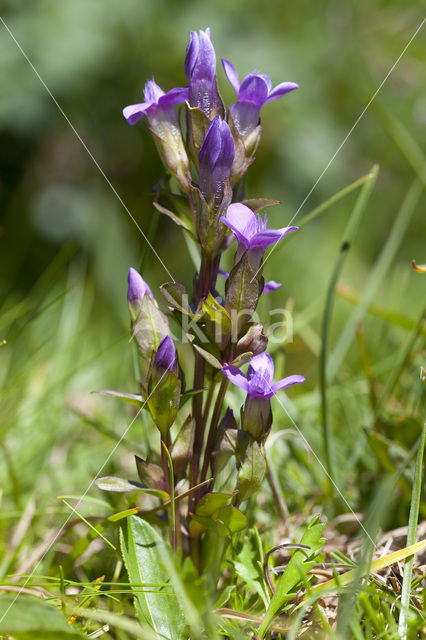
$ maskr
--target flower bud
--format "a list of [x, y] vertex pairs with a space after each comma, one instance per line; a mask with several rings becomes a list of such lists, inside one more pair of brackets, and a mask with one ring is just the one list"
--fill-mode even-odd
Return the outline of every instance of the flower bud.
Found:
[[227, 123], [218, 116], [211, 123], [207, 132], [202, 146], [198, 155], [199, 165], [199, 187], [201, 192], [209, 207], [217, 209], [223, 204], [224, 190], [225, 182], [230, 180], [231, 169], [235, 152], [233, 138]]
[[256, 441], [261, 442], [265, 440], [270, 430], [272, 423], [271, 399], [264, 396], [252, 396], [248, 395], [245, 404], [242, 414], [242, 429], [248, 432], [254, 437]]
[[178, 374], [178, 359], [176, 350], [172, 339], [170, 336], [166, 336], [160, 344], [154, 358], [153, 367], [154, 369], [160, 376], [168, 372], [173, 373], [176, 377]]
[[131, 333], [136, 342], [143, 357], [149, 361], [154, 350], [158, 349], [163, 339], [169, 335], [169, 323], [167, 317], [158, 307], [150, 288], [140, 275], [135, 269], [130, 268], [128, 275], [128, 303], [131, 320]]
[[135, 321], [140, 311], [145, 295], [147, 295], [153, 300], [153, 296], [151, 290], [140, 274], [134, 269], [130, 267], [128, 274], [128, 293], [127, 297], [130, 315], [131, 315], [132, 322]]
[[210, 37], [210, 30], [208, 27], [205, 32], [202, 30], [198, 33], [191, 31], [185, 59], [185, 70], [189, 83], [189, 90], [188, 101], [191, 107], [200, 109], [210, 120], [217, 115], [219, 106], [221, 100], [218, 94], [216, 83], [216, 55]]

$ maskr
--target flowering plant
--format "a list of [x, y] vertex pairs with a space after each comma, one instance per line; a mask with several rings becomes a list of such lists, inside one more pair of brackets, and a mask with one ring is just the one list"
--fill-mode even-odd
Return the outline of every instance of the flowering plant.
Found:
[[[265, 249], [298, 228], [293, 226], [272, 229], [258, 211], [275, 202], [266, 200], [244, 200], [244, 179], [261, 135], [260, 110], [263, 105], [297, 88], [296, 84], [284, 81], [273, 90], [268, 76], [252, 72], [240, 83], [235, 69], [229, 61], [223, 60], [226, 75], [237, 93], [237, 102], [226, 109], [218, 89], [216, 74], [216, 56], [208, 30], [190, 34], [185, 63], [188, 86], [164, 92], [152, 79], [145, 84], [144, 102], [125, 107], [122, 114], [132, 126], [143, 118], [151, 131], [167, 172], [167, 178], [159, 183], [155, 205], [160, 212], [170, 217], [199, 247], [200, 265], [191, 295], [179, 282], [166, 282], [160, 289], [168, 308], [167, 314], [161, 310], [152, 291], [139, 272], [130, 267], [128, 278], [128, 300], [131, 322], [131, 335], [138, 348], [141, 375], [139, 395], [105, 392], [132, 401], [150, 414], [160, 434], [158, 460], [150, 461], [135, 457], [140, 483], [125, 483], [110, 477], [98, 480], [99, 487], [119, 491], [140, 489], [164, 499], [170, 531], [171, 544], [189, 554], [198, 570], [213, 566], [211, 543], [216, 540], [216, 553], [225, 550], [233, 534], [246, 527], [246, 519], [239, 506], [259, 489], [267, 468], [263, 447], [272, 424], [271, 398], [282, 389], [303, 382], [304, 376], [294, 374], [274, 383], [274, 366], [271, 356], [266, 352], [268, 341], [263, 324], [254, 322], [253, 317], [261, 295], [281, 286], [273, 280], [265, 284], [262, 272]], [[182, 342], [190, 342], [193, 354], [193, 380], [188, 382], [187, 360], [181, 359], [170, 326], [171, 317], [181, 330]], [[246, 397], [239, 421], [226, 402], [229, 382], [244, 390]], [[221, 257], [236, 239], [236, 249], [230, 274], [221, 269]], [[224, 294], [218, 292], [217, 275], [225, 276]], [[246, 375], [240, 368], [249, 365]]]

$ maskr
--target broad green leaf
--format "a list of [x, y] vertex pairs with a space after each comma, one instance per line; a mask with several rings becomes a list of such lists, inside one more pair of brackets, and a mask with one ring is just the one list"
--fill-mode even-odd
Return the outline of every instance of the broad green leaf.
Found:
[[[192, 536], [198, 536], [205, 530], [211, 527], [216, 528], [218, 527], [217, 521], [217, 516], [220, 510], [233, 496], [233, 494], [223, 493], [208, 493], [199, 501], [197, 505], [189, 526], [190, 531]], [[223, 535], [225, 535], [229, 532], [227, 530]]]
[[269, 605], [270, 597], [265, 578], [263, 566], [264, 561], [262, 545], [256, 528], [252, 528], [247, 531], [239, 547], [237, 547], [237, 552], [232, 561], [237, 575], [262, 598], [266, 609]]
[[318, 522], [318, 515], [312, 519], [305, 532], [300, 543], [309, 547], [311, 551], [297, 549], [293, 554], [284, 572], [278, 580], [275, 593], [272, 598], [258, 633], [259, 638], [263, 638], [271, 625], [274, 619], [281, 609], [292, 596], [292, 592], [297, 584], [306, 577], [308, 573], [315, 565], [317, 556], [325, 541], [321, 536], [326, 524]]
[[243, 326], [250, 320], [256, 308], [261, 293], [263, 289], [263, 277], [259, 281], [255, 272], [251, 266], [248, 257], [248, 252], [245, 252], [239, 262], [233, 268], [226, 282], [226, 309], [230, 313], [232, 320], [232, 330], [234, 335], [238, 335]]
[[[239, 468], [238, 473], [237, 489], [238, 493], [238, 501], [241, 502], [246, 500], [257, 491], [261, 484], [266, 471], [266, 461], [257, 442], [253, 440], [244, 449], [244, 455], [238, 461]], [[238, 431], [237, 438], [237, 455], [240, 456], [242, 448], [240, 441], [242, 436], [250, 435], [243, 431]]]
[[10, 635], [17, 640], [76, 640], [85, 638], [86, 636], [73, 629], [68, 623], [64, 615], [54, 606], [41, 601], [37, 598], [13, 594], [15, 595], [1, 595], [0, 600], [0, 634]]
[[[152, 627], [159, 637], [171, 640], [180, 640], [184, 638], [183, 631], [185, 623], [184, 616], [164, 565], [163, 557], [170, 552], [165, 543], [148, 523], [135, 516], [130, 516], [127, 521], [127, 531], [120, 530], [120, 540], [123, 557], [131, 585], [135, 585], [134, 590], [135, 603], [137, 614], [141, 622]], [[141, 584], [146, 586], [146, 591], [140, 588]]]

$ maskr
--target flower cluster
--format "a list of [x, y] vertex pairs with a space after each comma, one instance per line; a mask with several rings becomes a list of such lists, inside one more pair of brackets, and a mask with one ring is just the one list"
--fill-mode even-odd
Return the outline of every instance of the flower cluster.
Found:
[[[216, 73], [216, 56], [209, 31], [191, 32], [184, 67], [188, 85], [165, 92], [151, 79], [145, 84], [143, 102], [125, 107], [122, 113], [131, 126], [143, 118], [153, 136], [167, 173], [156, 185], [156, 209], [169, 217], [198, 245], [202, 260], [190, 295], [180, 283], [168, 282], [160, 287], [170, 313], [161, 310], [150, 288], [135, 269], [129, 271], [128, 299], [132, 336], [138, 347], [140, 359], [140, 395], [121, 394], [125, 399], [136, 398], [148, 409], [166, 447], [169, 451], [175, 477], [189, 483], [189, 508], [177, 521], [186, 518], [191, 552], [199, 562], [199, 549], [194, 552], [194, 544], [201, 544], [206, 525], [202, 512], [218, 518], [224, 502], [212, 500], [213, 484], [205, 496], [198, 486], [211, 474], [215, 489], [223, 491], [230, 476], [221, 472], [233, 464], [237, 472], [233, 508], [249, 497], [260, 486], [266, 467], [261, 448], [272, 425], [271, 399], [282, 389], [305, 381], [302, 375], [292, 375], [274, 383], [274, 362], [266, 350], [268, 342], [263, 325], [252, 321], [261, 294], [280, 288], [281, 284], [272, 280], [265, 283], [262, 273], [264, 255], [267, 248], [298, 228], [293, 226], [271, 229], [262, 209], [277, 202], [268, 200], [244, 200], [244, 178], [261, 137], [260, 112], [264, 104], [282, 97], [298, 87], [294, 82], [283, 82], [273, 88], [268, 76], [255, 72], [248, 74], [240, 83], [238, 73], [228, 60], [221, 60], [226, 76], [237, 94], [236, 102], [226, 108], [219, 92]], [[186, 391], [185, 373], [180, 364], [168, 317], [181, 327], [184, 338], [191, 343], [194, 353], [194, 374], [191, 392]], [[170, 490], [167, 457], [160, 455], [163, 467], [136, 458], [141, 481], [152, 488]], [[229, 382], [246, 391], [246, 398], [239, 425], [226, 406], [226, 394]], [[221, 268], [221, 258], [236, 240], [232, 267], [229, 273]], [[247, 465], [255, 466], [259, 472], [247, 479]], [[217, 283], [218, 274], [225, 277], [224, 289]], [[171, 428], [176, 422], [179, 428], [172, 438]], [[240, 368], [248, 364], [246, 375]]]

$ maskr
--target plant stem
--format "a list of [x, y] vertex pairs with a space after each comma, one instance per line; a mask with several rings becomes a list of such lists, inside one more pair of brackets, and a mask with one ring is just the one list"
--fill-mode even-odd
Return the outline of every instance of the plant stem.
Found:
[[206, 477], [214, 445], [217, 428], [228, 383], [228, 378], [223, 377], [216, 399], [209, 431], [204, 457], [203, 465], [201, 473], [201, 483], [206, 479]]

